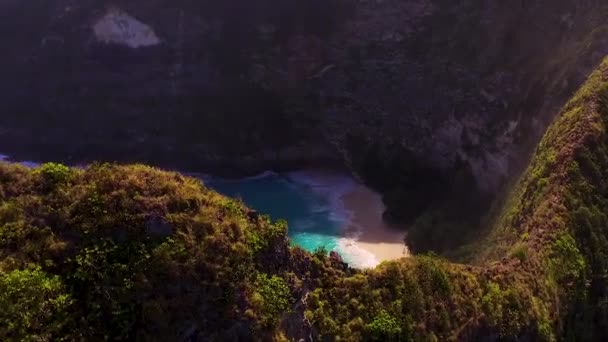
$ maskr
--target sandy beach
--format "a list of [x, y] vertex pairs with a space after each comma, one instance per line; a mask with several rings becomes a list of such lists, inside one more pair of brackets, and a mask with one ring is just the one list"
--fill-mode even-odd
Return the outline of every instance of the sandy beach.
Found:
[[300, 172], [295, 172], [290, 174], [297, 182], [307, 184], [313, 188], [315, 192], [323, 194], [329, 198], [333, 209], [343, 220], [345, 225], [342, 232], [342, 236], [338, 239], [337, 250], [350, 265], [357, 268], [371, 268], [377, 266], [381, 261], [393, 260], [409, 256], [409, 252], [404, 242], [405, 232], [401, 229], [391, 227], [381, 219], [385, 208], [380, 195], [346, 175], [341, 173], [330, 172], [323, 170], [307, 170]]
[[396, 228], [391, 227], [382, 220], [382, 215], [384, 208], [380, 194], [376, 193], [368, 188], [360, 184], [356, 184], [352, 190], [342, 195], [341, 199], [346, 210], [352, 213], [351, 221], [350, 225], [345, 228], [345, 245], [349, 250], [358, 249], [368, 252], [374, 256], [375, 262], [368, 263], [366, 267], [372, 267], [376, 264], [386, 260], [392, 260], [408, 256], [409, 252], [404, 242], [405, 232]]

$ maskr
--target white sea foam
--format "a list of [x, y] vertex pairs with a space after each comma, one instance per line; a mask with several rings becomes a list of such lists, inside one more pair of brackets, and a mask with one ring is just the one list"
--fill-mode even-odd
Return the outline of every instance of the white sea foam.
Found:
[[349, 263], [353, 267], [361, 269], [372, 268], [378, 265], [379, 261], [374, 254], [362, 248], [357, 244], [357, 240], [354, 238], [339, 238], [337, 246], [337, 252], [341, 254], [345, 262]]
[[[290, 172], [287, 176], [290, 181], [310, 187], [313, 192], [327, 199], [330, 207], [329, 214], [330, 220], [338, 223], [344, 228], [343, 235], [337, 239], [336, 251], [341, 254], [345, 262], [349, 263], [352, 267], [363, 269], [368, 268], [372, 268], [379, 264], [379, 261], [374, 254], [360, 247], [357, 242], [360, 235], [362, 227], [355, 227], [353, 221], [354, 213], [346, 208], [342, 199], [344, 195], [354, 190], [357, 185], [356, 181], [348, 175], [343, 174], [311, 171]], [[351, 228], [346, 232], [347, 227]]]

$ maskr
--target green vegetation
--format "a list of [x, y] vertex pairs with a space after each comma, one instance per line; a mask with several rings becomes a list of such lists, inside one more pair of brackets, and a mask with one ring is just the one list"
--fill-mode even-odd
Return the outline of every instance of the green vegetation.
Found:
[[48, 163], [43, 165], [35, 171], [35, 174], [40, 176], [48, 185], [53, 186], [65, 184], [70, 180], [71, 170], [66, 166], [60, 164], [54, 163]]
[[[128, 339], [171, 340], [187, 336], [213, 339], [252, 333], [263, 336], [295, 301], [285, 279], [289, 252], [285, 222], [272, 222], [236, 202], [207, 189], [197, 180], [143, 166], [93, 165], [82, 171], [55, 164], [47, 164], [32, 170], [17, 165], [0, 164], [0, 340], [6, 341], [67, 339], [104, 340]], [[251, 293], [262, 298], [263, 302], [243, 300], [243, 293]], [[230, 329], [238, 323], [242, 329]]]
[[605, 340], [608, 321], [608, 214], [608, 59], [571, 100], [543, 138], [529, 166], [512, 193], [499, 219], [476, 251], [476, 261], [470, 265], [457, 264], [430, 253], [379, 265], [376, 269], [358, 271], [348, 268], [337, 255], [321, 250], [312, 254], [288, 245], [286, 222], [273, 222], [237, 202], [213, 192], [194, 179], [144, 166], [93, 165], [82, 171], [51, 163], [32, 170], [16, 165], [0, 163], [0, 339], [9, 341], [32, 340], [234, 340], [238, 339], [285, 340], [310, 335], [319, 340], [438, 341], [494, 339], [517, 340]]
[[379, 314], [371, 322], [366, 325], [366, 329], [369, 335], [370, 339], [380, 341], [397, 340], [402, 330], [397, 320], [384, 310], [381, 310]]
[[[608, 285], [605, 281], [608, 268], [608, 238], [604, 228], [607, 224], [608, 201], [606, 201], [608, 169], [608, 64], [607, 59], [568, 104], [556, 121], [548, 130], [530, 164], [507, 202], [502, 215], [485, 240], [479, 243], [475, 266], [453, 264], [432, 256], [419, 256], [398, 262], [385, 263], [377, 268], [340, 280], [339, 285], [315, 290], [310, 316], [323, 334], [357, 339], [376, 338], [375, 332], [385, 339], [414, 340], [476, 340], [490, 335], [508, 339], [554, 340], [560, 338], [583, 340], [601, 340], [606, 338], [604, 327], [607, 323], [606, 296]], [[402, 330], [390, 329], [393, 321]]]
[[64, 293], [63, 285], [60, 278], [56, 276], [50, 276], [42, 271], [38, 266], [22, 270], [16, 270], [0, 275], [0, 335], [11, 339], [32, 341], [41, 340], [48, 340], [50, 336], [61, 330], [66, 318], [65, 313], [71, 303], [69, 295]]
[[264, 325], [272, 327], [276, 324], [281, 315], [289, 310], [291, 303], [291, 296], [289, 287], [281, 277], [275, 276], [270, 277], [265, 274], [259, 274], [254, 284], [257, 291], [253, 294], [252, 299], [254, 306], [258, 307], [262, 315], [261, 321]]

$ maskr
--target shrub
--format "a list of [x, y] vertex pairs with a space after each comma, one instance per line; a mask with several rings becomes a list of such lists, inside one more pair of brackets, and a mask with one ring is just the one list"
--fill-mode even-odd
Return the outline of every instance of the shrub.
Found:
[[40, 175], [45, 183], [49, 186], [54, 186], [58, 185], [65, 184], [69, 181], [72, 174], [70, 168], [64, 165], [57, 163], [46, 163], [41, 166], [35, 170], [35, 174]]
[[283, 313], [288, 311], [292, 301], [289, 287], [283, 278], [274, 275], [272, 276], [262, 273], [257, 276], [256, 282], [255, 280], [256, 291], [252, 296], [252, 301], [254, 305], [260, 313], [259, 317], [261, 322], [264, 327], [271, 327], [275, 325]]
[[511, 251], [510, 256], [518, 259], [522, 262], [526, 261], [528, 258], [528, 246], [522, 243], [515, 245]]
[[550, 265], [555, 279], [559, 282], [566, 283], [578, 280], [585, 276], [586, 262], [576, 245], [574, 238], [569, 234], [563, 233], [555, 241], [551, 249], [552, 256]]
[[451, 286], [449, 277], [445, 270], [445, 262], [433, 254], [418, 257], [417, 273], [418, 279], [421, 285], [431, 292], [444, 296], [448, 296], [451, 291]]
[[16, 270], [0, 275], [0, 339], [5, 341], [42, 340], [51, 340], [53, 335], [59, 333], [64, 324], [65, 313], [71, 302], [70, 296], [64, 292], [64, 287], [59, 277], [47, 274], [37, 267], [23, 270]]
[[395, 341], [398, 339], [401, 332], [401, 328], [398, 322], [394, 317], [384, 310], [381, 310], [377, 316], [369, 323], [365, 327], [369, 337], [371, 340], [380, 341]]

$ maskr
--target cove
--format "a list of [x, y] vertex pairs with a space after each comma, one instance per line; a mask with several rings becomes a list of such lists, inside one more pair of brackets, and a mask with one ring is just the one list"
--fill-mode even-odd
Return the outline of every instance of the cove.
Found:
[[288, 223], [288, 231], [291, 242], [311, 252], [319, 248], [338, 252], [347, 263], [356, 268], [366, 268], [373, 267], [383, 260], [394, 259], [408, 254], [403, 240], [404, 232], [389, 229], [382, 220], [383, 207], [380, 195], [360, 184], [349, 175], [332, 172], [307, 170], [282, 174], [267, 172], [254, 177], [232, 180], [224, 179], [208, 176], [201, 176], [206, 185], [215, 190], [230, 197], [239, 198], [250, 207], [262, 213], [267, 214], [273, 219], [286, 219]]
[[303, 174], [279, 174], [267, 172], [259, 176], [236, 180], [228, 180], [209, 177], [204, 177], [205, 184], [215, 190], [228, 196], [242, 199], [247, 205], [260, 212], [269, 215], [273, 220], [282, 219], [287, 220], [289, 227], [289, 235], [293, 243], [311, 252], [323, 247], [327, 250], [336, 250], [342, 229], [349, 219], [349, 214], [339, 205], [338, 196], [349, 186], [349, 179], [345, 177], [341, 179], [336, 178], [337, 183], [328, 185]]
[[[312, 252], [320, 248], [338, 252], [349, 265], [356, 268], [371, 268], [385, 260], [395, 259], [410, 255], [404, 241], [404, 231], [391, 229], [382, 220], [383, 205], [380, 196], [355, 180], [349, 174], [316, 170], [305, 170], [297, 172], [283, 173], [266, 172], [254, 177], [238, 179], [228, 179], [188, 172], [184, 174], [200, 178], [206, 186], [220, 193], [235, 198], [239, 198], [248, 206], [262, 213], [270, 216], [273, 220], [284, 219], [288, 221], [288, 233], [292, 243]], [[16, 162], [31, 168], [39, 166], [39, 162], [11, 160], [8, 156], [0, 154], [0, 160]]]

